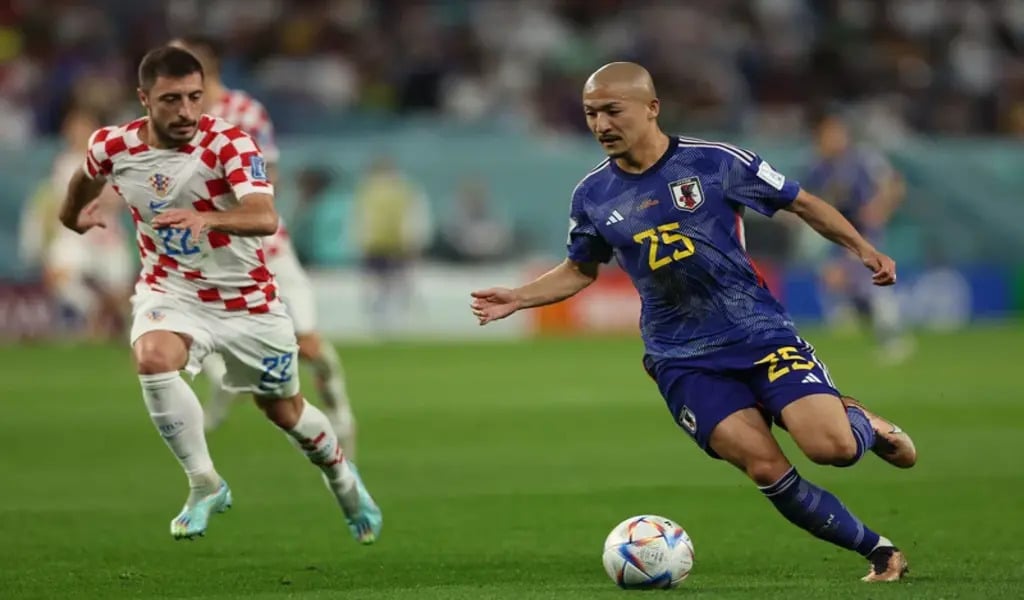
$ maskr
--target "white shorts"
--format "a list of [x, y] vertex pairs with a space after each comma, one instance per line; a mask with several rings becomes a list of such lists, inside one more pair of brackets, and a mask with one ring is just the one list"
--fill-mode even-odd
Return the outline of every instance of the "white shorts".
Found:
[[153, 331], [171, 331], [189, 336], [192, 341], [185, 370], [193, 376], [200, 372], [202, 362], [209, 353], [216, 352], [222, 355], [227, 370], [222, 386], [227, 390], [236, 393], [251, 393], [258, 396], [284, 398], [296, 395], [299, 391], [297, 343], [291, 319], [281, 305], [265, 314], [235, 313], [208, 309], [156, 292], [139, 292], [132, 298], [133, 318], [130, 339], [132, 345], [144, 334]]
[[268, 259], [268, 268], [273, 273], [279, 289], [279, 295], [294, 323], [296, 334], [302, 334], [313, 333], [316, 329], [316, 304], [310, 281], [294, 252], [289, 244], [283, 244], [275, 255]]

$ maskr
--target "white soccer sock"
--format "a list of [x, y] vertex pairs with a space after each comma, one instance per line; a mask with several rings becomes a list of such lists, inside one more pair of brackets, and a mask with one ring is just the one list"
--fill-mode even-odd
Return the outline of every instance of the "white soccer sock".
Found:
[[316, 374], [318, 390], [324, 404], [324, 412], [329, 420], [334, 431], [338, 438], [344, 452], [349, 459], [354, 460], [355, 456], [355, 420], [350, 405], [344, 380], [344, 374], [340, 360], [333, 345], [325, 342], [320, 345], [322, 354], [315, 360], [309, 361]]
[[223, 388], [223, 380], [227, 370], [222, 356], [216, 353], [208, 353], [202, 363], [202, 371], [209, 381], [210, 396], [204, 407], [204, 427], [208, 432], [216, 428], [225, 420], [233, 402], [235, 395]]
[[181, 465], [188, 477], [190, 487], [189, 504], [205, 496], [215, 492], [221, 481], [215, 469], [208, 450], [203, 429], [203, 411], [198, 399], [189, 385], [183, 380], [177, 371], [154, 374], [139, 374], [143, 396], [151, 418], [166, 443]]
[[329, 420], [318, 408], [303, 400], [303, 409], [298, 421], [292, 429], [285, 431], [294, 445], [307, 456], [312, 463], [321, 469], [326, 483], [342, 506], [354, 509], [358, 506], [358, 497], [355, 486], [356, 482], [355, 476], [347, 461]]

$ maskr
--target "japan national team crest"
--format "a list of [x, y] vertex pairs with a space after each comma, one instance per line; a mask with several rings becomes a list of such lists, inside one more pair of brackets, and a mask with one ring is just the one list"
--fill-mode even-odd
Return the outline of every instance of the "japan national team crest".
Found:
[[171, 183], [171, 179], [165, 175], [159, 173], [155, 173], [149, 178], [149, 182], [158, 197], [162, 198], [166, 196], [169, 190]]
[[703, 191], [698, 177], [692, 176], [673, 182], [669, 184], [674, 204], [678, 209], [690, 212], [695, 211], [704, 201]]

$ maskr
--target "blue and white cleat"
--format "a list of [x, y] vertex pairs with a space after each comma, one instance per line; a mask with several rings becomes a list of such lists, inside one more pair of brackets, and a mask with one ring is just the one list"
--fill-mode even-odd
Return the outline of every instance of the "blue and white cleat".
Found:
[[341, 505], [345, 513], [348, 526], [354, 538], [360, 543], [366, 545], [373, 544], [379, 536], [382, 528], [382, 512], [368, 492], [354, 464], [350, 462], [349, 466], [355, 478], [357, 497], [352, 499], [356, 507], [346, 506], [350, 502], [342, 502]]
[[176, 540], [193, 538], [204, 535], [208, 525], [209, 518], [212, 513], [223, 513], [232, 507], [232, 493], [226, 483], [222, 481], [217, 491], [201, 499], [191, 506], [186, 505], [179, 514], [170, 522], [170, 532]]

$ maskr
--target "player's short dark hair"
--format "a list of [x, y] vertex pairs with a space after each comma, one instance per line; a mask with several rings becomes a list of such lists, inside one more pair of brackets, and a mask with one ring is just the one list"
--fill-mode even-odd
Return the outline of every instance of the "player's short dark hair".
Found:
[[845, 124], [846, 121], [845, 114], [841, 107], [828, 103], [813, 106], [808, 110], [807, 117], [807, 121], [808, 125], [812, 131], [818, 131], [825, 123], [837, 120]]
[[219, 65], [223, 52], [223, 44], [217, 39], [212, 37], [199, 34], [180, 35], [175, 39], [188, 48], [195, 49], [207, 55], [217, 65]]
[[180, 48], [169, 46], [164, 46], [152, 50], [145, 55], [139, 65], [138, 74], [139, 86], [144, 90], [150, 89], [159, 77], [182, 78], [197, 72], [202, 76], [203, 70], [201, 63], [194, 55]]

